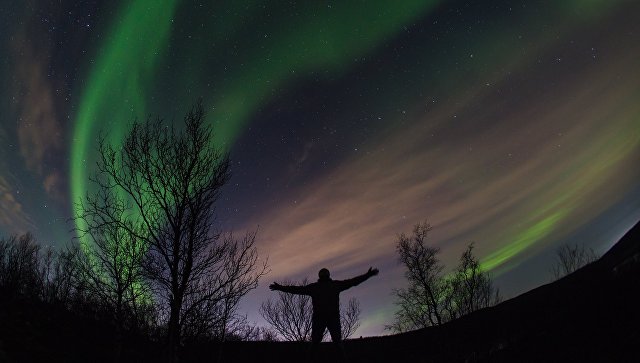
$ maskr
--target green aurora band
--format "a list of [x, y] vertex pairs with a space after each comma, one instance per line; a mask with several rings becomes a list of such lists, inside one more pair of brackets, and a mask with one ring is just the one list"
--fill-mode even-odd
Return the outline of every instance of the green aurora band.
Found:
[[[144, 94], [150, 86], [160, 55], [159, 51], [166, 44], [170, 30], [170, 20], [175, 10], [176, 1], [159, 1], [156, 6], [151, 6], [143, 1], [136, 1], [128, 8], [123, 10], [121, 22], [117, 23], [108, 36], [106, 42], [98, 53], [98, 58], [92, 70], [80, 103], [74, 130], [71, 157], [71, 191], [72, 205], [83, 199], [88, 190], [86, 182], [90, 174], [92, 165], [91, 152], [95, 145], [91, 142], [96, 140], [99, 133], [108, 131], [108, 141], [112, 143], [121, 143], [126, 125], [123, 121], [131, 119], [133, 113], [144, 114], [146, 107]], [[82, 238], [81, 242], [86, 245], [86, 238]], [[115, 127], [104, 128], [108, 125]]]
[[[386, 10], [387, 1], [378, 1], [368, 4], [368, 12], [362, 14], [362, 8], [353, 4], [338, 5], [330, 18], [315, 17], [313, 11], [318, 9], [308, 8], [307, 13], [296, 18], [295, 31], [283, 30], [281, 35], [284, 39], [277, 37], [268, 52], [281, 53], [283, 62], [273, 63], [258, 55], [253, 55], [247, 59], [249, 71], [232, 77], [231, 83], [224, 85], [221, 95], [213, 95], [216, 107], [212, 119], [224, 118], [225, 122], [216, 127], [216, 142], [220, 145], [232, 145], [254, 110], [266, 101], [272, 87], [284, 84], [298, 71], [302, 73], [319, 68], [328, 68], [338, 72], [346, 60], [368, 53], [377, 45], [395, 34], [406, 24], [422, 15], [427, 10], [434, 7], [439, 1], [410, 1]], [[108, 141], [116, 145], [122, 142], [128, 119], [147, 114], [147, 95], [153, 88], [153, 78], [169, 41], [174, 16], [177, 10], [177, 1], [138, 1], [123, 7], [119, 21], [115, 23], [107, 39], [98, 52], [97, 60], [89, 75], [85, 90], [82, 95], [73, 133], [71, 168], [71, 193], [72, 203], [82, 200], [88, 190], [87, 181], [91, 171], [93, 142], [100, 131], [108, 131]], [[331, 33], [309, 40], [319, 27], [331, 29]], [[235, 23], [224, 24], [223, 29], [239, 28], [242, 18], [237, 18]], [[299, 47], [287, 48], [280, 44], [300, 44], [307, 41], [310, 46], [306, 48]], [[367, 33], [363, 36], [352, 29], [367, 29]], [[260, 78], [264, 82], [254, 82]], [[83, 237], [82, 243], [88, 243]]]
[[[204, 96], [207, 104], [215, 106], [210, 119], [216, 121], [216, 143], [230, 147], [246, 127], [254, 113], [281, 89], [314, 71], [326, 71], [337, 76], [346, 72], [353, 66], [353, 59], [365, 56], [441, 3], [443, 1], [405, 1], [387, 9], [388, 1], [376, 1], [367, 4], [367, 10], [350, 2], [339, 3], [328, 10], [324, 4], [309, 5], [297, 16], [282, 24], [277, 19], [266, 25], [256, 24], [256, 33], [269, 35], [263, 44], [242, 44], [233, 61], [243, 66], [230, 66], [229, 73], [214, 80], [218, 89], [211, 91], [198, 84], [208, 66], [205, 60], [213, 56], [214, 63], [225, 64], [225, 54], [205, 54], [194, 42], [182, 49], [193, 62], [176, 72], [184, 77], [182, 82], [194, 85], [196, 96]], [[122, 9], [120, 15], [98, 52], [80, 100], [73, 135], [71, 167], [71, 196], [73, 204], [82, 199], [89, 189], [86, 182], [93, 162], [93, 143], [101, 128], [108, 128], [110, 142], [117, 145], [122, 142], [128, 119], [146, 114], [149, 104], [148, 95], [155, 89], [154, 78], [166, 59], [166, 49], [171, 40], [175, 17], [179, 14], [178, 1], [135, 1]], [[579, 189], [587, 185], [580, 185], [550, 205], [538, 206], [520, 230], [507, 231], [504, 238], [512, 241], [483, 257], [483, 269], [498, 270], [515, 257], [552, 233], [573, 210], [571, 201]], [[459, 41], [474, 40], [469, 47], [478, 59], [490, 59], [493, 64], [484, 63], [475, 70], [478, 74], [497, 64], [498, 68], [519, 69], [534, 61], [524, 52], [519, 52], [512, 35], [496, 27], [488, 41], [477, 36], [453, 38]], [[574, 0], [553, 5], [555, 12], [550, 12], [551, 23], [561, 23], [557, 31], [565, 33], [606, 16], [620, 1]], [[238, 12], [245, 12], [244, 16], [223, 17], [208, 26], [215, 32], [202, 34], [221, 44], [220, 49], [231, 44], [227, 37], [241, 32], [247, 17], [257, 17], [260, 9], [257, 5], [248, 11], [237, 5], [227, 5]], [[444, 90], [465, 82], [454, 72], [427, 80]], [[597, 179], [600, 170], [613, 162], [594, 155], [596, 166], [580, 183], [585, 184]], [[181, 88], [172, 93], [181, 106], [192, 104], [194, 95]], [[615, 150], [616, 158], [621, 158], [638, 145], [637, 134], [622, 144], [625, 150]], [[550, 41], [539, 34], [532, 47], [543, 47]], [[447, 59], [431, 60], [446, 65]], [[429, 61], [427, 53], [419, 55]], [[570, 23], [555, 21], [569, 19]], [[179, 80], [175, 86], [183, 87]]]
[[[594, 138], [588, 153], [583, 159], [589, 161], [589, 167], [579, 164], [574, 166], [574, 170], [567, 171], [568, 176], [578, 172], [581, 177], [570, 181], [573, 185], [570, 190], [562, 192], [554, 189], [551, 193], [558, 196], [550, 203], [544, 206], [540, 206], [532, 216], [525, 231], [512, 231], [508, 235], [513, 236], [510, 243], [494, 251], [483, 258], [482, 269], [489, 271], [493, 271], [497, 274], [503, 273], [511, 267], [509, 264], [514, 257], [522, 253], [557, 230], [561, 225], [563, 220], [575, 213], [577, 208], [582, 206], [580, 199], [585, 190], [594, 190], [610, 181], [609, 176], [613, 174], [611, 170], [619, 166], [621, 161], [630, 156], [640, 145], [640, 129], [634, 127], [640, 119], [640, 114], [613, 114], [613, 120], [601, 119], [603, 125], [609, 122], [614, 122], [618, 125], [620, 130], [633, 130], [634, 132], [621, 132], [605, 134], [598, 138]], [[630, 104], [632, 96], [628, 98], [625, 103]], [[606, 154], [600, 151], [607, 150]], [[550, 191], [554, 188], [549, 186]]]

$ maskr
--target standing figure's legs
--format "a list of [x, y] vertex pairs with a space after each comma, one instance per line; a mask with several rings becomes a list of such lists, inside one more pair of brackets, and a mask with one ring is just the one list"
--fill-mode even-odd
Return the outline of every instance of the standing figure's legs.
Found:
[[316, 362], [317, 358], [319, 345], [322, 340], [324, 333], [325, 329], [327, 328], [327, 324], [325, 320], [314, 316], [312, 321], [312, 325], [311, 342], [312, 342], [309, 361]]
[[342, 340], [341, 325], [339, 316], [333, 318], [328, 321], [327, 327], [329, 331], [333, 342], [336, 348], [338, 357], [340, 362], [347, 362], [346, 351], [345, 353], [344, 345]]

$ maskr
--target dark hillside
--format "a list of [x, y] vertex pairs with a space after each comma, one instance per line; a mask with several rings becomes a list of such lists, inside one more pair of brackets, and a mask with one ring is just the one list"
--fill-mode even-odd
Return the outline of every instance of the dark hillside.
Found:
[[[345, 344], [351, 362], [506, 362], [595, 361], [608, 362], [640, 361], [640, 278], [640, 225], [639, 223], [599, 260], [559, 280], [540, 287], [493, 307], [485, 309], [439, 327], [428, 328], [398, 335], [351, 340]], [[263, 343], [239, 342], [227, 344], [223, 355], [226, 361], [297, 362], [306, 349], [294, 343]], [[214, 351], [195, 350], [190, 353], [196, 356], [210, 356]], [[331, 344], [324, 344], [324, 354], [330, 358]]]

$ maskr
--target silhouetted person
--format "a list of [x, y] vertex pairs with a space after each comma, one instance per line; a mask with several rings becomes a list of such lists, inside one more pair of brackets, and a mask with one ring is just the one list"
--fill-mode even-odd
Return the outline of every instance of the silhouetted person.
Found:
[[342, 344], [339, 297], [339, 293], [363, 282], [369, 278], [378, 274], [378, 269], [370, 268], [365, 274], [346, 280], [331, 280], [329, 269], [323, 268], [318, 273], [319, 277], [318, 281], [304, 286], [285, 286], [274, 282], [270, 285], [270, 289], [295, 294], [311, 296], [313, 309], [312, 322], [312, 348], [314, 357], [318, 345], [322, 339], [325, 329], [328, 329], [333, 342], [337, 345], [344, 361], [346, 358]]

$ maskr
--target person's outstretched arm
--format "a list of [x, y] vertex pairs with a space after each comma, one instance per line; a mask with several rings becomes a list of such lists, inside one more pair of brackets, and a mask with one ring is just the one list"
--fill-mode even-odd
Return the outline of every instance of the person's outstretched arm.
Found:
[[281, 285], [275, 282], [269, 286], [270, 290], [275, 291], [280, 291], [288, 293], [296, 294], [301, 295], [308, 295], [310, 294], [308, 286], [293, 286]]
[[365, 281], [371, 277], [377, 275], [380, 271], [376, 268], [372, 268], [370, 267], [368, 271], [364, 274], [347, 280], [340, 281], [340, 290], [342, 291], [348, 289], [361, 283]]

